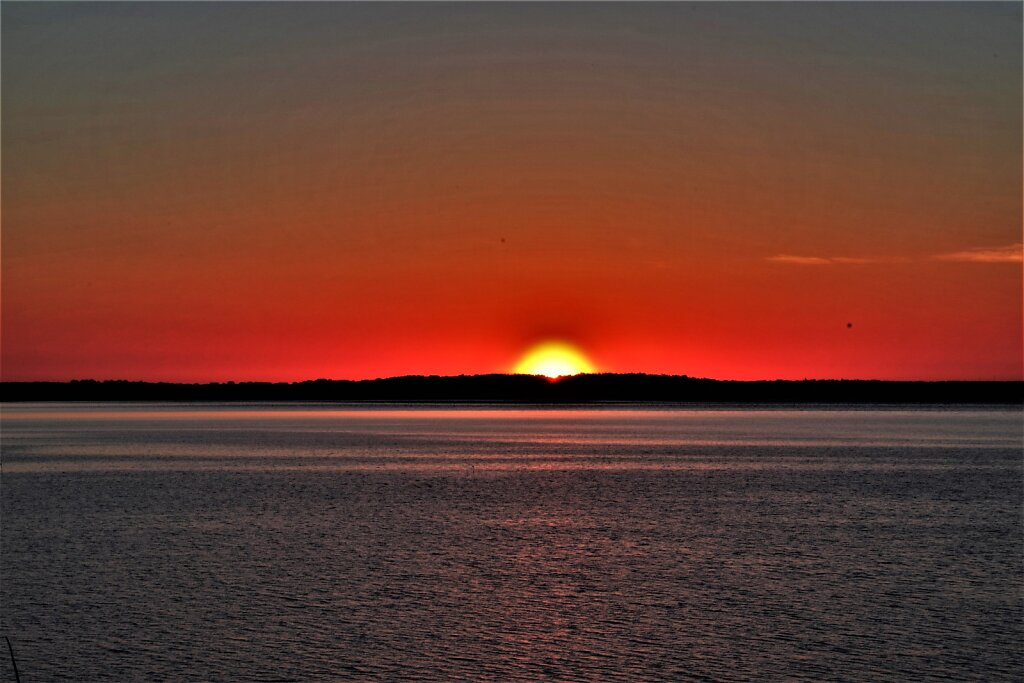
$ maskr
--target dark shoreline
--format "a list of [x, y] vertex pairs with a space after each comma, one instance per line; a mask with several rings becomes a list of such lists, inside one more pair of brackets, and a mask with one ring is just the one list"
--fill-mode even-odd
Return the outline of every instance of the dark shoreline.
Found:
[[892, 381], [870, 380], [795, 380], [743, 381], [702, 379], [685, 376], [634, 374], [599, 374], [568, 377], [553, 382], [536, 376], [495, 374], [464, 376], [410, 376], [368, 380], [314, 380], [290, 383], [253, 382], [193, 384], [80, 380], [68, 382], [0, 382], [0, 400], [7, 402], [66, 401], [129, 401], [283, 402], [300, 401], [439, 403], [470, 402], [522, 404], [656, 403], [803, 404], [957, 404], [1024, 405], [1024, 381]]

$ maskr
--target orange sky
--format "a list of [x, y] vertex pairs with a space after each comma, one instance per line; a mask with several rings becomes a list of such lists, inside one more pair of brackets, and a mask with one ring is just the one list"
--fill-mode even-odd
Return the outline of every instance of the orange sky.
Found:
[[561, 4], [117, 4], [3, 4], [3, 379], [290, 380], [508, 371], [532, 343], [553, 338], [573, 342], [603, 371], [638, 371], [740, 379], [820, 377], [1022, 379], [1021, 162], [1021, 12], [1019, 4]]

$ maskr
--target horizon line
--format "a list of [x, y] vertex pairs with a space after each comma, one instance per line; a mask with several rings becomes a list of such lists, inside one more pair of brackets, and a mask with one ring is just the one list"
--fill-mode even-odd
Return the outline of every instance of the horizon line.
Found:
[[1024, 377], [1008, 379], [982, 378], [967, 379], [959, 378], [929, 379], [894, 379], [839, 377], [806, 377], [798, 379], [776, 378], [741, 379], [726, 379], [714, 377], [702, 377], [683, 374], [643, 372], [603, 372], [581, 373], [551, 377], [539, 374], [504, 372], [452, 375], [426, 374], [411, 374], [371, 377], [356, 379], [323, 377], [289, 380], [266, 380], [258, 379], [236, 380], [166, 380], [113, 378], [97, 379], [89, 377], [65, 379], [20, 379], [14, 380], [0, 379], [0, 385], [15, 384], [121, 383], [179, 385], [188, 386], [261, 384], [286, 385], [325, 382], [343, 382], [350, 383], [373, 382], [406, 379], [461, 379], [507, 377], [530, 378], [555, 383], [568, 379], [584, 377], [643, 377], [684, 379], [700, 381], [745, 383], [768, 382], [878, 382], [909, 383], [977, 382], [1024, 383]]

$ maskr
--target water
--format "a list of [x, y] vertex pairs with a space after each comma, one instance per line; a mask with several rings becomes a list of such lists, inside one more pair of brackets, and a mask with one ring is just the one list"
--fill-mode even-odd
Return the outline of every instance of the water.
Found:
[[[416, 409], [412, 407], [9, 404], [3, 407], [0, 629], [13, 641], [23, 681], [604, 680], [1021, 680], [1024, 631], [1022, 504], [1022, 417], [1020, 409], [958, 409], [669, 410]], [[14, 680], [6, 657], [0, 659], [0, 681]]]

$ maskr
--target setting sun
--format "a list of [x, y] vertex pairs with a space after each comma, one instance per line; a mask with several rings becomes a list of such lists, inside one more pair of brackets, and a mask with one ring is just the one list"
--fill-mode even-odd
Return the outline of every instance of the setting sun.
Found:
[[582, 353], [570, 345], [560, 342], [545, 342], [530, 349], [515, 367], [514, 372], [520, 374], [540, 375], [551, 378], [594, 372], [595, 368]]

